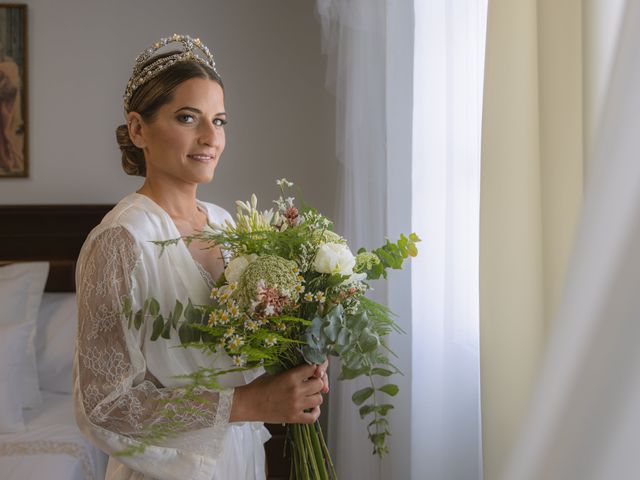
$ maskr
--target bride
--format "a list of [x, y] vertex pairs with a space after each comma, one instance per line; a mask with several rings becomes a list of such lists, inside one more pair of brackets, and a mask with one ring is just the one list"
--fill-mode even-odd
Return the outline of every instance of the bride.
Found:
[[144, 321], [140, 329], [129, 328], [122, 312], [126, 301], [137, 312], [149, 296], [158, 299], [162, 311], [171, 312], [176, 300], [198, 304], [207, 303], [213, 282], [224, 270], [224, 252], [218, 247], [208, 250], [196, 242], [168, 247], [162, 255], [152, 240], [164, 240], [194, 233], [209, 223], [220, 223], [232, 217], [223, 208], [196, 199], [197, 185], [210, 182], [225, 145], [224, 87], [209, 49], [197, 39], [177, 34], [153, 44], [138, 57], [123, 98], [127, 123], [118, 127], [116, 133], [125, 173], [145, 177], [140, 189], [122, 199], [89, 235], [80, 254], [76, 274], [79, 321], [74, 368], [74, 393], [77, 423], [86, 437], [110, 456], [106, 479], [159, 479], [246, 480], [265, 479], [265, 456], [263, 444], [270, 436], [263, 423], [312, 423], [319, 417], [322, 394], [327, 392], [326, 364], [301, 366], [277, 376], [263, 375], [262, 371], [229, 374], [220, 378], [223, 391], [203, 391], [204, 401], [189, 400], [190, 412], [182, 416], [183, 430], [170, 438], [148, 446], [143, 453], [120, 457], [113, 454], [135, 444], [140, 433], [165, 421], [163, 399], [181, 396], [179, 376], [195, 371], [200, 366], [227, 367], [232, 360], [223, 352], [210, 357], [196, 349], [172, 348], [181, 344], [174, 334], [170, 340], [150, 341], [151, 329]]

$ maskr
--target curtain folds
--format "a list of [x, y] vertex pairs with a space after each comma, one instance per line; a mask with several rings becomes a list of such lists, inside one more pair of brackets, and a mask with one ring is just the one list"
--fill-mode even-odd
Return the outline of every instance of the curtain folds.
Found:
[[566, 269], [582, 199], [583, 166], [582, 127], [581, 1], [577, 0], [558, 2], [554, 0], [489, 0], [483, 112], [480, 235], [480, 325], [484, 475], [492, 480], [500, 478], [526, 412], [558, 301], [561, 297]]
[[[328, 60], [326, 87], [336, 95], [336, 154], [338, 158], [338, 208], [336, 229], [347, 238], [354, 248], [379, 246], [385, 237], [386, 211], [386, 28], [387, 0], [316, 0], [316, 11], [322, 27], [322, 48]], [[357, 390], [367, 386], [364, 379], [348, 382], [338, 382], [339, 367], [334, 363], [330, 368], [329, 426], [329, 445], [339, 478], [357, 478], [380, 479], [380, 461], [370, 453], [372, 449], [366, 433], [366, 422], [360, 418], [350, 396]], [[386, 290], [376, 285], [374, 295], [376, 300], [386, 303]]]
[[640, 121], [638, 115], [640, 108], [640, 56], [637, 46], [640, 39], [640, 4], [635, 1], [626, 1], [611, 71], [603, 74], [609, 81], [600, 105], [592, 145], [585, 199], [568, 273], [565, 293], [558, 312], [555, 332], [550, 342], [528, 418], [504, 478], [510, 480], [559, 479], [600, 479], [637, 478], [640, 473], [640, 458], [637, 454], [637, 443], [640, 432], [640, 417], [637, 406], [640, 399], [640, 384], [637, 372], [640, 365], [640, 350], [636, 347], [640, 333], [640, 298], [637, 293], [640, 276], [640, 163], [636, 158], [640, 147]]
[[414, 92], [412, 176], [412, 228], [425, 237], [425, 244], [412, 265], [412, 436], [412, 478], [457, 479], [482, 479], [482, 461], [480, 405], [479, 299], [478, 281], [481, 123], [486, 19], [486, 2], [476, 0], [446, 1], [415, 2]]
[[405, 376], [396, 380], [401, 389], [391, 415], [390, 454], [381, 464], [371, 455], [363, 424], [350, 401], [350, 394], [360, 386], [333, 382], [329, 404], [329, 439], [340, 478], [482, 479], [479, 386], [478, 289], [478, 233], [480, 169], [480, 128], [487, 0], [409, 2], [394, 0], [317, 0], [316, 5], [323, 32], [322, 47], [328, 58], [326, 86], [335, 93], [337, 106], [336, 133], [340, 183], [338, 229], [356, 246], [376, 247], [384, 237], [415, 231], [424, 238], [419, 255], [407, 270], [392, 273], [386, 288], [374, 285], [376, 298], [389, 304], [407, 335], [390, 337], [391, 348], [401, 356], [397, 361]]

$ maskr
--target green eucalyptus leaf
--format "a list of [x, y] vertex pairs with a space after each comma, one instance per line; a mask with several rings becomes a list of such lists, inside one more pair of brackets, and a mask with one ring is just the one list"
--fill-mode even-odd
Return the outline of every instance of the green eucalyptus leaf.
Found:
[[162, 332], [164, 327], [164, 320], [162, 315], [158, 315], [154, 321], [153, 323], [152, 330], [151, 341], [156, 341]]
[[328, 323], [328, 324], [323, 330], [324, 334], [328, 337], [331, 342], [336, 342], [338, 336], [338, 332], [341, 326], [340, 326], [339, 322], [335, 321], [332, 321]]
[[176, 328], [184, 309], [183, 305], [182, 304], [179, 300], [176, 300], [176, 304], [174, 308], [174, 310], [171, 317], [172, 327]]
[[386, 415], [388, 411], [394, 408], [394, 406], [390, 404], [383, 404], [381, 405], [375, 406], [374, 409], [381, 415]]
[[349, 351], [343, 358], [343, 363], [346, 367], [350, 369], [355, 370], [363, 368], [363, 357], [356, 351]]
[[311, 332], [316, 338], [320, 338], [321, 334], [322, 327], [324, 323], [324, 319], [323, 318], [319, 316], [315, 316], [311, 323], [311, 324], [308, 328], [308, 332]]
[[369, 414], [375, 411], [375, 406], [373, 405], [366, 405], [361, 407], [360, 406], [359, 413], [362, 419], [363, 418]]
[[158, 301], [154, 298], [151, 298], [149, 304], [149, 312], [153, 317], [157, 316], [160, 310], [160, 306]]
[[328, 312], [325, 318], [328, 322], [335, 321], [342, 323], [341, 322], [344, 317], [344, 307], [340, 304], [338, 304]]
[[371, 433], [370, 438], [373, 444], [377, 447], [384, 447], [385, 438], [387, 434], [384, 432], [381, 433], [372, 434]]
[[366, 368], [356, 369], [351, 369], [347, 367], [343, 366], [339, 375], [338, 380], [348, 380], [353, 379], [362, 375], [366, 373], [367, 369]]
[[188, 322], [183, 322], [180, 326], [178, 330], [178, 335], [182, 344], [191, 343], [189, 342], [195, 341], [194, 336], [194, 329], [188, 325]]
[[363, 352], [367, 353], [376, 350], [380, 342], [378, 336], [372, 332], [369, 328], [365, 328], [360, 335], [358, 342]]
[[166, 322], [164, 325], [164, 327], [161, 333], [162, 338], [166, 339], [170, 339], [171, 323], [172, 322]]
[[387, 394], [387, 395], [394, 396], [399, 392], [399, 389], [397, 385], [393, 384], [387, 384], [377, 389], [378, 390]]
[[306, 344], [301, 350], [302, 354], [304, 358], [307, 363], [312, 364], [322, 364], [326, 359], [326, 355], [319, 350], [311, 348]]
[[399, 248], [403, 251], [406, 251], [409, 244], [409, 242], [407, 238], [403, 233], [402, 235], [401, 233], [400, 238], [397, 243]]
[[195, 308], [189, 299], [188, 304], [184, 312], [184, 316], [187, 322], [192, 323], [199, 323], [201, 319], [201, 315], [198, 309]]
[[139, 330], [140, 329], [143, 322], [143, 310], [139, 310], [135, 313], [134, 318], [134, 324], [135, 328]]
[[356, 335], [359, 335], [362, 330], [369, 324], [369, 320], [367, 315], [365, 311], [361, 311], [354, 315], [347, 315], [346, 322], [351, 331]]
[[153, 298], [147, 298], [144, 303], [142, 308], [143, 316], [145, 316], [149, 311], [150, 306], [152, 299]]
[[313, 335], [310, 331], [307, 331], [306, 336], [306, 343], [310, 348], [314, 349], [318, 349], [319, 347], [319, 342], [317, 337]]
[[323, 350], [325, 346], [325, 339], [323, 334], [322, 336], [322, 326], [324, 322], [323, 318], [316, 316], [311, 323], [311, 325], [306, 329], [305, 335], [306, 343], [313, 349], [319, 350]]
[[375, 426], [379, 428], [385, 428], [385, 429], [389, 427], [389, 423], [387, 419], [383, 417], [377, 417], [372, 420], [367, 426], [367, 428], [369, 428], [373, 426]]
[[351, 342], [351, 337], [350, 332], [348, 328], [342, 328], [339, 333], [336, 340], [336, 344], [340, 346], [340, 347], [344, 347], [348, 346]]
[[372, 369], [371, 374], [380, 376], [387, 377], [395, 373], [395, 372], [392, 371], [384, 368], [378, 368], [380, 367]]
[[353, 403], [357, 405], [361, 405], [365, 401], [374, 393], [374, 389], [370, 387], [367, 387], [357, 391], [352, 395], [352, 399]]

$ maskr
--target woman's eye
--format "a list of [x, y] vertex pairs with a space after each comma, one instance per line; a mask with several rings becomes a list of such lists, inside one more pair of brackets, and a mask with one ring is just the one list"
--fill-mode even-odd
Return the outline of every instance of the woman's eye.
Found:
[[214, 125], [219, 126], [223, 126], [227, 124], [228, 122], [225, 120], [221, 118], [215, 118], [213, 121]]
[[187, 114], [182, 114], [177, 116], [178, 120], [183, 123], [193, 123], [195, 120], [193, 115]]

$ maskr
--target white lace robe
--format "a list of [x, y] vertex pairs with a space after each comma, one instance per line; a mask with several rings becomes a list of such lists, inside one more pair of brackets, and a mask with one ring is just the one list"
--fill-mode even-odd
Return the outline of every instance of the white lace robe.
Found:
[[[140, 309], [145, 299], [152, 296], [160, 302], [161, 312], [171, 313], [177, 298], [186, 306], [189, 297], [195, 305], [209, 301], [211, 280], [206, 271], [195, 261], [184, 243], [167, 247], [160, 256], [160, 247], [150, 241], [177, 238], [180, 234], [168, 214], [148, 197], [133, 192], [116, 205], [90, 234], [82, 248], [76, 272], [79, 321], [74, 369], [74, 392], [77, 422], [83, 433], [100, 448], [110, 455], [136, 443], [135, 436], [146, 428], [164, 420], [161, 400], [181, 395], [176, 388], [182, 382], [175, 377], [196, 370], [198, 366], [228, 366], [232, 360], [224, 353], [209, 356], [196, 349], [172, 348], [180, 343], [174, 330], [170, 340], [151, 341], [150, 318], [145, 319], [140, 330], [129, 328], [122, 312], [123, 298], [130, 297], [134, 311]], [[246, 383], [262, 372], [253, 371], [243, 374], [229, 374], [220, 379], [225, 391], [205, 391], [206, 403], [192, 402], [192, 412], [182, 418], [186, 426], [177, 436], [146, 448], [145, 452], [131, 457], [110, 457], [106, 479], [190, 479], [214, 480], [222, 479], [264, 479], [264, 443], [270, 435], [261, 423], [228, 423], [234, 387]], [[215, 205], [198, 201], [198, 207], [207, 213], [210, 223], [232, 218], [225, 210]]]

